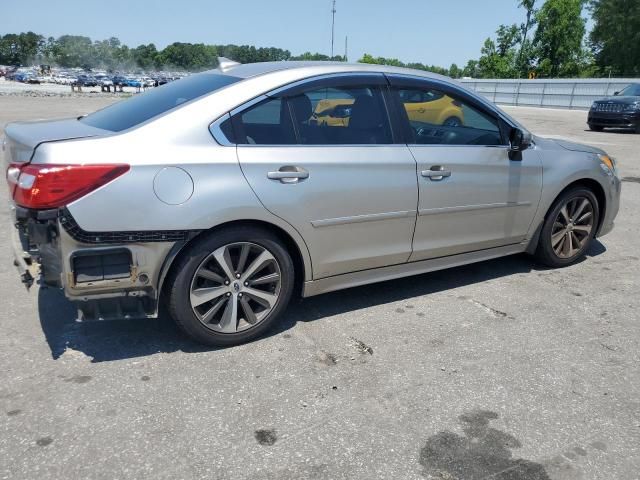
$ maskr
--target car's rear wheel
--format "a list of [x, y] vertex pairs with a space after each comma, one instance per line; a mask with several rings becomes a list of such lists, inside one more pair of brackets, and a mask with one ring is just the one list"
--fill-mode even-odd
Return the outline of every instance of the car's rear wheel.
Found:
[[590, 124], [589, 125], [589, 129], [593, 131], [599, 132], [603, 131], [603, 127], [601, 126]]
[[458, 127], [462, 125], [462, 121], [457, 117], [454, 116], [447, 118], [443, 123], [444, 126], [451, 127]]
[[294, 282], [294, 268], [290, 255], [277, 237], [267, 230], [249, 227], [238, 227], [212, 233], [199, 240], [182, 255], [173, 269], [169, 285], [169, 311], [176, 322], [187, 334], [200, 343], [216, 346], [228, 346], [244, 343], [260, 336], [272, 326], [286, 306], [291, 296]]
[[562, 267], [570, 265], [582, 258], [588, 249], [595, 235], [599, 217], [599, 207], [597, 199], [591, 190], [583, 187], [578, 187], [569, 190], [559, 197], [549, 211], [542, 229], [536, 253], [537, 259], [547, 266], [556, 267]]

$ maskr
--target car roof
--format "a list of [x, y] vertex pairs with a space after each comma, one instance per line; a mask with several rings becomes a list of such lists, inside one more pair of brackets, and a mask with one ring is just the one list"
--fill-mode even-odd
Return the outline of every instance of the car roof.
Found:
[[[266, 62], [243, 64], [230, 65], [224, 68], [222, 73], [240, 78], [245, 79], [284, 70], [317, 70], [318, 75], [335, 73], [348, 72], [391, 73], [409, 75], [435, 79], [451, 81], [451, 78], [430, 72], [420, 70], [375, 64], [319, 61], [280, 61], [276, 62]], [[221, 69], [214, 69], [211, 73], [220, 73]]]

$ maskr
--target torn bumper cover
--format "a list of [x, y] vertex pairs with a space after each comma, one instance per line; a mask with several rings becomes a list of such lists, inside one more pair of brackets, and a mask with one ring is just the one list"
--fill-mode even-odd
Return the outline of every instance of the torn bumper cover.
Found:
[[144, 232], [129, 232], [125, 235], [106, 232], [97, 234], [81, 231], [67, 210], [37, 211], [13, 206], [12, 243], [15, 263], [18, 267], [23, 283], [29, 287], [39, 278], [39, 283], [63, 289], [66, 297], [77, 305], [80, 320], [102, 320], [141, 317], [155, 317], [157, 313], [159, 292], [171, 262], [185, 242], [161, 232]]
[[31, 255], [28, 251], [28, 247], [20, 232], [13, 223], [10, 227], [11, 237], [11, 243], [13, 255], [13, 263], [17, 268], [23, 284], [29, 289], [33, 284], [37, 275], [37, 271], [34, 271], [35, 267]]

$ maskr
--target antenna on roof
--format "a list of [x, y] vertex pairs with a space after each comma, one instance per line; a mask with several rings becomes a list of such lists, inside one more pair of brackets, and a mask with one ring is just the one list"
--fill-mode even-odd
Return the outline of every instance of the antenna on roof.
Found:
[[231, 69], [236, 66], [240, 65], [240, 63], [236, 62], [225, 57], [218, 57], [218, 66], [219, 70], [223, 72], [223, 73]]

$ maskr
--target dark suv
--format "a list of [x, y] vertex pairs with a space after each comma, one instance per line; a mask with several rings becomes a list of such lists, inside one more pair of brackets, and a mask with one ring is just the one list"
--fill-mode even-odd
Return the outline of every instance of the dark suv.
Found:
[[596, 131], [601, 131], [605, 128], [629, 128], [634, 129], [636, 133], [640, 133], [640, 84], [631, 84], [619, 92], [616, 92], [614, 97], [598, 100], [593, 103], [588, 115], [588, 124], [590, 129]]

